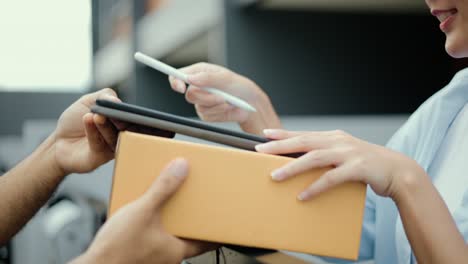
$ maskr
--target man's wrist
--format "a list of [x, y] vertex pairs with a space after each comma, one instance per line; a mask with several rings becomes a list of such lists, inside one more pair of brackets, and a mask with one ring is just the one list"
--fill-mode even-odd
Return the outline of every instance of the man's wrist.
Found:
[[42, 143], [38, 150], [38, 157], [42, 159], [45, 163], [47, 167], [50, 171], [50, 175], [58, 178], [62, 179], [68, 174], [59, 164], [57, 160], [56, 151], [56, 141], [57, 143], [55, 131]]

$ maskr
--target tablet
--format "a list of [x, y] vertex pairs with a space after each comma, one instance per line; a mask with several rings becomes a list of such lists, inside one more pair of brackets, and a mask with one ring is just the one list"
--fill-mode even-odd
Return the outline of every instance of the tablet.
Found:
[[126, 103], [122, 103], [99, 99], [90, 111], [110, 118], [135, 124], [169, 131], [184, 135], [193, 137], [230, 146], [247, 150], [255, 151], [255, 145], [261, 144], [269, 141], [269, 139], [255, 135], [213, 126], [201, 121], [198, 121], [167, 113]]

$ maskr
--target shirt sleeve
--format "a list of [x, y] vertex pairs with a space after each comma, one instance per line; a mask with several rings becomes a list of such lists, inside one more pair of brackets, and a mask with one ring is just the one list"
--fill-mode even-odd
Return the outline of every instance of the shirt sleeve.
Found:
[[[367, 186], [367, 192], [364, 215], [363, 219], [363, 223], [361, 235], [361, 240], [358, 261], [370, 260], [374, 259], [374, 252], [376, 232], [376, 198], [377, 196], [371, 188]], [[306, 261], [314, 262], [318, 259], [325, 261], [325, 262], [341, 264], [344, 263], [355, 263], [352, 261], [333, 258], [312, 256], [307, 254], [290, 252], [284, 252], [285, 253], [297, 257]]]

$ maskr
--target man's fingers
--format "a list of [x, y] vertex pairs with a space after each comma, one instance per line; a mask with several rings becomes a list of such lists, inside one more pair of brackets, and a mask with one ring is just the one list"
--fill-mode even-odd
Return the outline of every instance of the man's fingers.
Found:
[[110, 119], [110, 123], [111, 121], [112, 123], [117, 129], [117, 130], [122, 131], [127, 129], [131, 124], [127, 122], [122, 121], [114, 119]]
[[94, 113], [93, 120], [100, 133], [102, 137], [108, 145], [111, 150], [115, 151], [116, 146], [118, 137], [118, 132], [117, 130], [111, 122], [105, 117], [101, 115], [95, 114]]
[[146, 201], [152, 208], [157, 209], [161, 207], [176, 191], [183, 182], [186, 177], [188, 173], [189, 168], [188, 163], [185, 159], [181, 158], [177, 158], [168, 164], [166, 167], [160, 174], [146, 193], [144, 198]]
[[109, 88], [104, 88], [97, 92], [99, 94], [104, 94], [117, 98], [117, 94], [113, 89]]
[[218, 244], [205, 242], [201, 241], [185, 239], [182, 239], [183, 245], [184, 258], [189, 258], [200, 255], [201, 254], [205, 252], [211, 251], [219, 248], [221, 246]]
[[153, 135], [161, 137], [172, 138], [175, 136], [175, 133], [171, 131], [168, 131], [160, 129], [145, 126], [137, 125], [131, 125], [125, 130], [142, 134]]
[[104, 152], [108, 149], [108, 145], [107, 144], [102, 137], [99, 131], [94, 122], [92, 113], [88, 113], [83, 116], [83, 122], [85, 127], [85, 131], [90, 149], [95, 152]]
[[79, 101], [88, 107], [90, 107], [95, 104], [96, 99], [104, 99], [113, 101], [118, 102], [120, 102], [115, 91], [109, 88], [105, 88], [96, 92], [85, 95]]
[[117, 96], [116, 92], [113, 90], [109, 88], [105, 88], [97, 92], [97, 98], [95, 99], [102, 99], [109, 100], [115, 102], [121, 102], [121, 101]]

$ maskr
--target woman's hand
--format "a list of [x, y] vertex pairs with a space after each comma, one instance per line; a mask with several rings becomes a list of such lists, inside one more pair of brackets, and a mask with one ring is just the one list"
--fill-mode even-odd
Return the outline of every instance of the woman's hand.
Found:
[[87, 252], [71, 263], [180, 263], [183, 259], [195, 256], [217, 247], [213, 244], [178, 238], [166, 232], [161, 223], [160, 212], [164, 205], [182, 184], [187, 176], [189, 168], [186, 160], [179, 158], [171, 162], [162, 172], [145, 194], [138, 199], [122, 208], [103, 225]]
[[[198, 63], [181, 69], [180, 70], [188, 75], [188, 80], [191, 85], [187, 88], [184, 82], [171, 76], [169, 79], [172, 89], [180, 93], [185, 93], [185, 97], [188, 102], [194, 104], [197, 113], [202, 120], [213, 122], [235, 122], [239, 123], [242, 129], [247, 132], [257, 134], [261, 134], [263, 129], [268, 128], [280, 128], [280, 121], [273, 108], [267, 95], [252, 81], [223, 67], [206, 63]], [[226, 102], [222, 97], [212, 94], [201, 89], [198, 87], [211, 87], [219, 89], [240, 98], [244, 100], [256, 108], [257, 112], [253, 113], [236, 107]]]
[[274, 154], [281, 154], [307, 152], [305, 155], [272, 172], [272, 178], [277, 181], [282, 181], [311, 169], [331, 166], [333, 168], [312, 184], [298, 196], [298, 200], [307, 200], [341, 183], [352, 181], [359, 181], [369, 184], [376, 193], [381, 196], [396, 197], [400, 184], [409, 175], [425, 173], [423, 169], [413, 160], [401, 154], [380, 146], [357, 139], [346, 133], [341, 131], [315, 132], [294, 132], [282, 130], [268, 130], [263, 131], [266, 136], [275, 140], [265, 144], [257, 145], [256, 149], [260, 152]]

